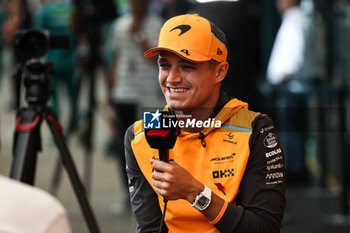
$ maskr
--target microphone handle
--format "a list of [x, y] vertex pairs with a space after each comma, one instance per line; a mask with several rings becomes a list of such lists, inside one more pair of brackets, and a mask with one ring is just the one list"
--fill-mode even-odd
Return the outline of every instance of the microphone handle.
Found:
[[[170, 150], [161, 148], [162, 149], [158, 149], [159, 159], [160, 161], [169, 162], [169, 151]], [[159, 229], [159, 233], [161, 233], [163, 232], [163, 228], [165, 224], [164, 219], [165, 221], [165, 215], [167, 207], [167, 203], [168, 201], [163, 195], [164, 206]]]
[[169, 162], [169, 150], [167, 149], [158, 149], [159, 157], [159, 159], [160, 161]]

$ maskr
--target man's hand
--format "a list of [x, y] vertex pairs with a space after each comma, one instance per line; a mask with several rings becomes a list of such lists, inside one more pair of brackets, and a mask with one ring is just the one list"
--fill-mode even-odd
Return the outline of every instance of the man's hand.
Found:
[[163, 196], [168, 200], [184, 199], [192, 203], [193, 203], [196, 196], [204, 190], [204, 185], [197, 180], [186, 170], [173, 161], [166, 163], [162, 161], [151, 159], [150, 161], [153, 167], [152, 177], [156, 192]]
[[[173, 161], [166, 163], [162, 161], [151, 159], [150, 161], [153, 167], [152, 177], [156, 192], [163, 196], [165, 199], [169, 200], [186, 199], [190, 204], [194, 202], [196, 196], [201, 193], [204, 189], [204, 185], [197, 180], [185, 169]], [[215, 219], [224, 205], [224, 200], [219, 197], [214, 193], [212, 193], [212, 198], [211, 203], [208, 208], [203, 211], [201, 211], [203, 215], [207, 217], [210, 222]]]

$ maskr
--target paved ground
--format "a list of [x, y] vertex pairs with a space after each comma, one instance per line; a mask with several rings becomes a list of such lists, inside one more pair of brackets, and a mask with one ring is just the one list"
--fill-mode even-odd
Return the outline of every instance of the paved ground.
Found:
[[[95, 150], [92, 156], [92, 168], [90, 171], [91, 177], [90, 202], [102, 233], [125, 233], [134, 232], [135, 226], [135, 221], [131, 213], [116, 214], [111, 210], [111, 206], [122, 203], [125, 197], [126, 193], [122, 186], [116, 161], [105, 155], [104, 148], [107, 136], [107, 128], [102, 110], [96, 114], [96, 134], [94, 138]], [[287, 194], [288, 203], [285, 221], [281, 233], [350, 233], [350, 220], [342, 218], [339, 197], [339, 192], [323, 190], [316, 187], [288, 187]], [[3, 142], [3, 149], [0, 158], [0, 173], [7, 176], [11, 167], [13, 135], [14, 129], [15, 112], [10, 110], [8, 105], [11, 98], [9, 81], [9, 77], [3, 77], [0, 87], [0, 110], [2, 118], [2, 125], [1, 134]], [[36, 186], [48, 191], [58, 155], [57, 149], [50, 134], [46, 125], [41, 126], [43, 147], [43, 152], [39, 154], [38, 164], [37, 162]], [[57, 197], [67, 209], [74, 233], [82, 233], [89, 232], [87, 228], [75, 195], [65, 172], [62, 177], [62, 183], [57, 194]], [[79, 141], [76, 133], [71, 139], [69, 143], [69, 147], [76, 165], [82, 178], [84, 173], [84, 161], [86, 157], [83, 149]], [[103, 98], [103, 91], [102, 84], [99, 82], [98, 91], [99, 106]], [[63, 109], [65, 105], [65, 97], [62, 95]]]

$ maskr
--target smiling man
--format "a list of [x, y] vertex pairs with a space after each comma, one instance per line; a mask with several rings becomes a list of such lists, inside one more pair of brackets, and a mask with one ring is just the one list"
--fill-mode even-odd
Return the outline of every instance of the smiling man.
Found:
[[[248, 110], [248, 104], [228, 96], [220, 88], [229, 66], [227, 62], [227, 44], [224, 33], [208, 20], [197, 15], [181, 15], [172, 18], [165, 23], [160, 32], [158, 46], [145, 52], [146, 57], [158, 55], [159, 75], [159, 82], [167, 103], [166, 109], [177, 116], [178, 120], [218, 121], [222, 124], [192, 124], [183, 127], [174, 147], [169, 152], [170, 163], [158, 160], [158, 152], [147, 144], [142, 121], [135, 122], [128, 130], [125, 136], [127, 170], [132, 210], [136, 218], [137, 224], [136, 232], [159, 232], [163, 216], [166, 222], [162, 232], [194, 232], [207, 233], [216, 232], [263, 233], [280, 231], [285, 205], [285, 186], [284, 159], [276, 131], [270, 117]], [[169, 200], [165, 214], [164, 200]]]

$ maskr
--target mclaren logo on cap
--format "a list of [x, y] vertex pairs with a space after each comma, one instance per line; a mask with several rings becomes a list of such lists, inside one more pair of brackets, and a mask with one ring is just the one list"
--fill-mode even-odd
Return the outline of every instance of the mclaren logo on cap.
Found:
[[170, 32], [174, 30], [179, 29], [181, 30], [180, 34], [178, 36], [182, 35], [183, 34], [191, 29], [191, 26], [189, 25], [180, 25], [176, 27], [171, 30], [170, 31]]

